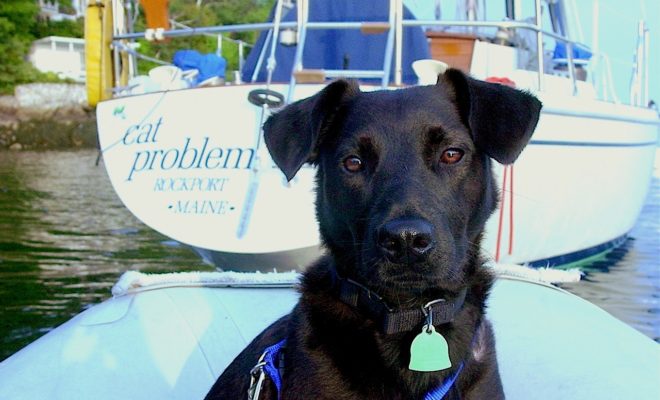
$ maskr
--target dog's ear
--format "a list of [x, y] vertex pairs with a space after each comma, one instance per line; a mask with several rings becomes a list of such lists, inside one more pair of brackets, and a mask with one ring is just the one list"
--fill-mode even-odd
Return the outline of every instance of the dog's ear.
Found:
[[455, 101], [463, 123], [471, 130], [472, 137], [476, 146], [494, 159], [503, 164], [513, 163], [517, 158], [530, 139], [539, 119], [542, 104], [536, 97], [530, 94], [504, 85], [477, 80], [467, 76], [462, 72], [456, 69], [450, 69], [438, 76], [438, 85], [448, 84], [453, 88]]
[[313, 162], [324, 133], [328, 129], [343, 103], [360, 92], [357, 82], [350, 80], [336, 80], [314, 96], [293, 103], [269, 118], [264, 125], [264, 139], [267, 147], [275, 163], [284, 173], [288, 180], [292, 179], [305, 162]]

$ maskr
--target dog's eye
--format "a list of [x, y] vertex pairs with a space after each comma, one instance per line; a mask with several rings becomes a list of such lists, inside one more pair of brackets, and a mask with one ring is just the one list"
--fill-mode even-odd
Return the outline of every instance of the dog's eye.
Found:
[[461, 160], [464, 154], [464, 151], [460, 149], [455, 148], [451, 148], [444, 151], [441, 156], [440, 161], [445, 164], [452, 164], [456, 163]]
[[359, 157], [355, 156], [350, 156], [343, 160], [343, 165], [346, 171], [353, 173], [360, 172], [363, 168], [363, 163], [361, 159]]

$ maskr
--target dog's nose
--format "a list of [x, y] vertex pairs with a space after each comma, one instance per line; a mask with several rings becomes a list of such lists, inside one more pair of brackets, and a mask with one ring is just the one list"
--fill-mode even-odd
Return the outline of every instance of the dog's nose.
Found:
[[421, 219], [407, 219], [396, 219], [388, 222], [381, 227], [377, 233], [377, 243], [380, 251], [392, 262], [401, 264], [406, 263], [414, 263], [423, 261], [433, 248], [435, 244], [433, 240], [434, 228], [428, 221]]

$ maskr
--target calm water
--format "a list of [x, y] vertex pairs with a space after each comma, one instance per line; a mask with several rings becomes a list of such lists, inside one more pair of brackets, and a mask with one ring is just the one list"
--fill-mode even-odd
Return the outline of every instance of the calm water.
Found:
[[96, 151], [78, 151], [74, 152], [0, 152], [0, 359], [3, 359], [84, 309], [109, 297], [109, 290], [122, 272], [129, 269], [148, 271], [200, 270], [209, 269], [189, 249], [182, 247], [144, 226], [124, 208], [114, 192], [102, 164], [95, 168]]
[[[113, 191], [102, 164], [95, 168], [96, 151], [58, 152], [0, 152], [0, 361], [82, 310], [109, 297], [110, 288], [122, 272], [129, 269], [149, 271], [211, 270], [190, 250], [154, 232], [142, 224], [125, 209]], [[656, 340], [660, 337], [660, 180], [656, 176], [641, 220], [632, 233], [633, 238], [623, 248], [611, 253], [608, 257], [587, 266], [588, 274], [584, 282], [565, 287], [605, 308], [613, 314]]]

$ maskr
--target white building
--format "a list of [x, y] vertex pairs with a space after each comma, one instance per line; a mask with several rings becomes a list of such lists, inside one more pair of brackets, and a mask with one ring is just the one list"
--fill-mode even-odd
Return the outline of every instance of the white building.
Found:
[[55, 0], [38, 0], [38, 4], [40, 8], [40, 14], [41, 16], [53, 21], [74, 20], [84, 16], [87, 0], [72, 0], [71, 3], [74, 12], [73, 14], [61, 13], [59, 1]]
[[53, 72], [62, 78], [68, 78], [78, 82], [84, 82], [85, 78], [85, 60], [84, 53], [85, 43], [84, 39], [66, 37], [49, 36], [34, 41], [29, 56], [30, 62], [39, 70], [43, 72]]

